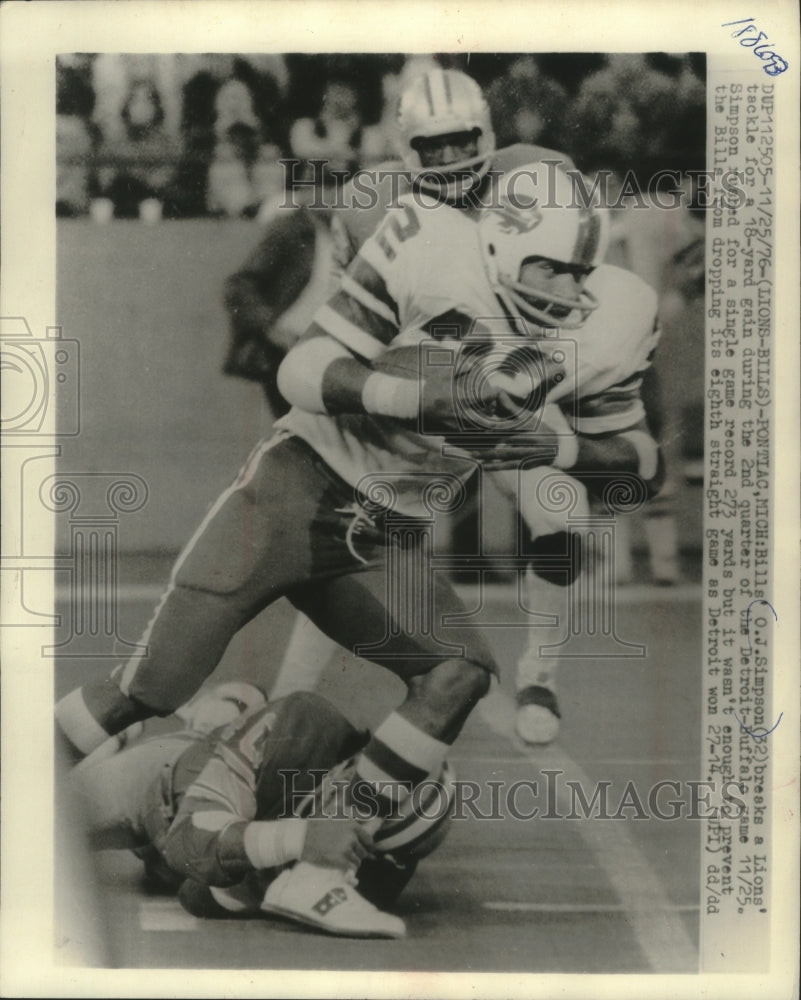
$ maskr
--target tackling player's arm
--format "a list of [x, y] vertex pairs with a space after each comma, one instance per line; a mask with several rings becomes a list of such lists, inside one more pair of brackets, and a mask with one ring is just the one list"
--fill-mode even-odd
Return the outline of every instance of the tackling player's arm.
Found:
[[581, 397], [577, 402], [572, 418], [572, 427], [577, 436], [566, 441], [567, 449], [559, 465], [585, 484], [590, 493], [601, 495], [616, 481], [622, 485], [626, 476], [637, 475], [645, 490], [647, 498], [655, 496], [664, 485], [665, 469], [662, 452], [650, 429], [642, 394], [643, 377], [651, 365], [660, 337], [659, 322], [652, 312], [642, 326], [650, 331], [648, 336], [640, 338], [632, 345], [632, 364], [628, 371], [621, 370], [619, 381], [597, 393]]
[[664, 483], [665, 469], [661, 449], [650, 433], [646, 423], [643, 421], [623, 432], [609, 436], [592, 437], [584, 434], [577, 434], [575, 440], [575, 458], [573, 463], [555, 461], [554, 465], [569, 471], [572, 476], [585, 484], [591, 493], [600, 494], [617, 480], [622, 482], [621, 475], [636, 475], [642, 482], [648, 499], [657, 494]]
[[568, 472], [586, 486], [590, 492], [599, 495], [623, 476], [636, 476], [641, 480], [648, 498], [655, 496], [663, 486], [665, 471], [663, 457], [659, 445], [650, 432], [640, 394], [641, 373], [636, 373], [631, 378], [593, 397], [580, 400], [572, 422], [573, 434], [568, 433], [559, 437], [559, 449], [553, 465]]
[[268, 707], [227, 728], [216, 744], [205, 766], [186, 791], [177, 814], [160, 849], [170, 867], [178, 873], [208, 885], [225, 887], [239, 883], [249, 872], [274, 868], [301, 859], [323, 866], [345, 868], [358, 865], [373, 850], [370, 834], [355, 821], [329, 822], [293, 817], [271, 820], [256, 820], [257, 808], [258, 766], [254, 758], [260, 741], [273, 719]]
[[283, 312], [299, 297], [311, 275], [314, 258], [315, 232], [314, 225], [305, 213], [296, 209], [276, 213], [267, 223], [261, 240], [238, 270], [227, 278], [224, 287], [224, 303], [237, 338], [266, 342], [285, 353], [293, 346], [276, 322]]

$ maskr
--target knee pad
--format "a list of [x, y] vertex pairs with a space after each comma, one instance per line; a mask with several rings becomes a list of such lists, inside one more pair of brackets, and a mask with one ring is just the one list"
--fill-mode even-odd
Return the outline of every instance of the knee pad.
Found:
[[494, 671], [483, 664], [468, 661], [468, 666], [472, 669], [474, 693], [476, 698], [480, 699], [486, 696], [490, 690], [491, 681]]
[[494, 672], [494, 667], [474, 660], [460, 659], [452, 659], [439, 664], [433, 671], [417, 675], [407, 682], [410, 693], [419, 693], [431, 684], [431, 674], [436, 672], [435, 686], [442, 692], [446, 692], [449, 686], [458, 687], [461, 693], [477, 700], [484, 697], [489, 690], [491, 677]]

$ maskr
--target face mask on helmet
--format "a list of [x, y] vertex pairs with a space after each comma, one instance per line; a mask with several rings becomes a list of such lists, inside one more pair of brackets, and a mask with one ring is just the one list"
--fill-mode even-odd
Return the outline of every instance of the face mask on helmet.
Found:
[[479, 225], [483, 253], [493, 287], [512, 314], [533, 321], [539, 326], [577, 329], [598, 306], [597, 298], [583, 287], [584, 278], [604, 259], [608, 246], [608, 219], [605, 211], [593, 204], [585, 205], [580, 186], [576, 191], [570, 177], [561, 169], [536, 162], [512, 172], [502, 178], [481, 218]]
[[[401, 96], [398, 120], [401, 154], [405, 165], [418, 185], [434, 195], [449, 201], [456, 200], [477, 185], [488, 169], [496, 145], [488, 107], [478, 84], [470, 76], [454, 70], [435, 70], [424, 74], [414, 80]], [[437, 152], [437, 148], [454, 150], [455, 160], [445, 163]]]

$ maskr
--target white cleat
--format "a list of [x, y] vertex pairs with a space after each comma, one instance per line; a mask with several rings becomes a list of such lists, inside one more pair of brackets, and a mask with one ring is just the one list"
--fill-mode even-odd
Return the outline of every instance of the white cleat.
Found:
[[515, 722], [515, 729], [518, 736], [524, 743], [531, 745], [546, 745], [551, 743], [558, 737], [560, 726], [560, 713], [556, 696], [551, 689], [536, 684], [519, 690], [516, 697], [517, 707]]
[[340, 870], [322, 867], [299, 861], [291, 868], [281, 873], [268, 887], [261, 905], [262, 912], [281, 916], [335, 935], [364, 938], [399, 938], [405, 936], [405, 923], [399, 918], [381, 911], [359, 894]]

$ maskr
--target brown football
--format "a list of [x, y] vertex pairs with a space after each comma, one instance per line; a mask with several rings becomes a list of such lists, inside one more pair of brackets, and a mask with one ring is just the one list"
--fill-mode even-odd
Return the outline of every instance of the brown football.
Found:
[[371, 362], [373, 369], [382, 373], [404, 378], [414, 379], [419, 378], [421, 367], [420, 347], [416, 344], [389, 348]]

